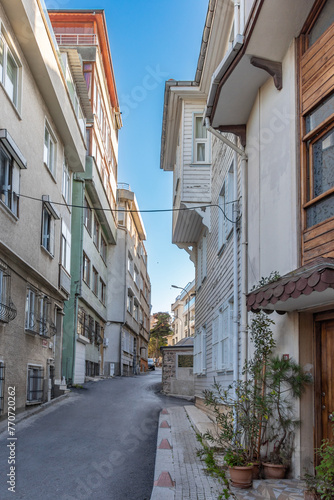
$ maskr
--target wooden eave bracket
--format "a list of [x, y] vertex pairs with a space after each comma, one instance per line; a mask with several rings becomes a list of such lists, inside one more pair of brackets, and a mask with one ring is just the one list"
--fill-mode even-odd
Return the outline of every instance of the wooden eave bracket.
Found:
[[283, 85], [282, 84], [282, 63], [261, 58], [252, 56], [250, 62], [254, 66], [264, 70], [268, 72], [271, 77], [272, 75], [274, 82], [275, 86], [277, 90], [281, 90]]
[[221, 132], [226, 133], [232, 133], [237, 136], [239, 137], [242, 147], [245, 148], [246, 144], [246, 125], [245, 124], [241, 125], [222, 125], [215, 128]]

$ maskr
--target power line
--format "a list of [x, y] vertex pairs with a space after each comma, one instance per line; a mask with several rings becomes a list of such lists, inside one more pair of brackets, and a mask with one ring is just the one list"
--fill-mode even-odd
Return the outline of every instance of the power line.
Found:
[[[73, 208], [88, 209], [98, 211], [110, 212], [143, 213], [161, 213], [166, 212], [189, 211], [199, 209], [209, 208], [214, 207], [218, 207], [222, 212], [225, 218], [230, 222], [234, 224], [238, 223], [241, 217], [241, 215], [237, 217], [235, 221], [231, 220], [226, 214], [224, 210], [221, 205], [217, 204], [210, 204], [191, 207], [163, 209], [155, 209], [137, 210], [133, 210], [121, 208], [118, 209], [85, 206], [52, 201], [52, 204], [56, 205], [69, 207]], [[32, 200], [44, 203], [44, 200], [39, 198], [33, 197], [28, 195], [20, 194], [20, 197], [26, 198]], [[226, 202], [225, 205], [235, 203], [240, 201], [235, 199], [234, 201]]]

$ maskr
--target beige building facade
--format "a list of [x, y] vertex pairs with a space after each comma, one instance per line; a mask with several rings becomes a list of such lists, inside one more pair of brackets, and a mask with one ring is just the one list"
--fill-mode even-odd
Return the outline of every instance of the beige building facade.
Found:
[[67, 205], [71, 179], [74, 173], [84, 172], [86, 141], [79, 118], [74, 109], [61, 65], [56, 50], [47, 16], [40, 3], [33, 1], [10, 2], [3, 0], [0, 4], [0, 101], [1, 105], [0, 128], [0, 176], [1, 180], [0, 221], [1, 232], [0, 245], [0, 332], [1, 412], [6, 414], [6, 388], [14, 385], [16, 392], [16, 409], [21, 410], [26, 406], [48, 400], [56, 394], [62, 379], [61, 371], [64, 303], [69, 297], [71, 232], [71, 210]]

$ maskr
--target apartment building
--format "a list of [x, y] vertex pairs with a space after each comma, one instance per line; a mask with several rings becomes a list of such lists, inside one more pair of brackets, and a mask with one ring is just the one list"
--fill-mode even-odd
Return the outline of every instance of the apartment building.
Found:
[[64, 64], [71, 61], [75, 69], [72, 87], [81, 89], [81, 100], [87, 120], [85, 133], [87, 142], [87, 153], [84, 173], [76, 175], [73, 180], [73, 208], [72, 223], [73, 233], [71, 291], [71, 296], [65, 307], [63, 373], [67, 381], [75, 384], [84, 382], [86, 377], [104, 374], [104, 354], [107, 347], [103, 342], [107, 316], [108, 247], [116, 244], [117, 237], [115, 208], [116, 202], [118, 135], [121, 124], [116, 87], [108, 38], [105, 16], [103, 10], [50, 10], [49, 15]]
[[173, 335], [168, 338], [168, 345], [174, 345], [184, 338], [194, 336], [195, 330], [195, 280], [191, 281], [184, 288], [172, 285], [173, 288], [178, 288], [183, 291], [176, 297], [175, 301], [171, 306], [172, 315], [173, 319], [172, 324]]
[[[58, 56], [58, 50], [43, 2], [32, 1], [5, 1], [0, 1], [0, 190], [0, 410], [3, 415], [7, 410], [6, 395], [8, 385], [16, 389], [16, 410], [46, 401], [59, 394], [62, 376], [61, 368], [65, 301], [69, 298], [71, 274], [70, 262], [72, 214], [69, 204], [72, 177], [84, 173], [86, 148], [85, 119], [73, 102], [80, 100], [76, 90], [69, 87], [64, 66]], [[70, 62], [65, 70], [71, 76], [75, 70]]]
[[128, 184], [119, 184], [117, 192], [118, 208], [117, 246], [110, 247], [108, 265], [108, 281], [109, 285], [107, 306], [110, 319], [106, 325], [105, 336], [108, 346], [105, 356], [105, 371], [112, 374], [128, 376], [142, 372], [147, 370], [148, 345], [150, 328], [151, 286], [147, 268], [147, 255], [144, 243], [146, 239], [146, 233], [135, 195]]

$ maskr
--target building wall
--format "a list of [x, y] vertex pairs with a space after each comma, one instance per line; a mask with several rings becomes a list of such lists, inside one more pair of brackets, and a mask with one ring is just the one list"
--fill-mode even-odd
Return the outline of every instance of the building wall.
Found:
[[[210, 218], [211, 232], [204, 228], [202, 234], [206, 233], [207, 241], [207, 275], [199, 287], [198, 266], [196, 266], [196, 282], [197, 286], [196, 295], [196, 331], [205, 325], [206, 330], [206, 373], [195, 377], [195, 396], [203, 399], [203, 390], [213, 387], [214, 379], [226, 387], [233, 381], [233, 365], [229, 369], [218, 372], [213, 368], [212, 353], [212, 323], [220, 308], [233, 297], [233, 231], [237, 229], [238, 235], [238, 278], [240, 291], [240, 239], [237, 225], [232, 224], [232, 230], [223, 248], [219, 248], [218, 240], [219, 226], [219, 196], [229, 169], [233, 161], [235, 161], [233, 151], [218, 139], [214, 137], [212, 147], [212, 166], [211, 193], [213, 206], [210, 210]], [[238, 161], [234, 167], [239, 171], [240, 166]], [[238, 192], [240, 198], [240, 182], [238, 182]], [[233, 136], [229, 133], [228, 138], [233, 141]]]
[[[17, 110], [0, 84], [0, 129], [6, 129], [27, 161], [27, 169], [20, 170], [20, 189], [19, 214], [17, 219], [0, 201], [0, 220], [1, 232], [0, 257], [5, 264], [11, 276], [10, 296], [17, 310], [17, 316], [8, 323], [0, 323], [0, 360], [5, 364], [5, 395], [7, 386], [16, 386], [16, 411], [21, 411], [27, 404], [27, 383], [28, 365], [43, 368], [43, 386], [41, 396], [29, 404], [47, 400], [51, 397], [48, 387], [50, 376], [55, 377], [59, 386], [61, 375], [61, 350], [63, 330], [62, 313], [68, 294], [59, 287], [59, 273], [61, 258], [61, 226], [63, 220], [70, 231], [71, 225], [71, 211], [64, 204], [62, 193], [63, 164], [69, 143], [77, 142], [75, 148], [67, 158], [69, 171], [82, 170], [85, 149], [65, 84], [43, 23], [37, 2], [31, 2], [31, 9], [26, 11], [23, 2], [16, 2], [15, 13], [10, 4], [4, 4], [11, 18], [15, 21], [18, 14], [22, 15], [22, 25], [15, 24], [15, 32], [0, 4], [0, 19], [6, 33], [7, 40], [20, 65], [19, 104]], [[47, 325], [40, 325], [44, 334], [28, 332], [26, 328], [26, 301], [28, 287], [32, 287], [40, 297], [47, 296], [50, 302]], [[54, 220], [54, 251], [52, 255], [41, 246], [42, 207], [42, 195], [47, 195], [61, 218]], [[56, 154], [53, 175], [44, 163], [44, 144], [46, 122], [54, 137]], [[34, 66], [30, 66], [29, 53], [27, 47], [31, 45], [38, 46], [40, 52], [35, 56]], [[34, 32], [29, 24], [25, 24], [30, 15], [41, 28]], [[44, 93], [47, 85], [54, 93], [54, 102]], [[24, 29], [26, 45], [19, 46]], [[34, 326], [36, 332], [39, 318], [35, 313]], [[61, 130], [58, 124], [63, 121], [68, 127]], [[62, 99], [62, 108], [58, 107], [58, 98]], [[51, 321], [56, 330], [51, 329]], [[5, 401], [3, 412], [7, 410]]]

